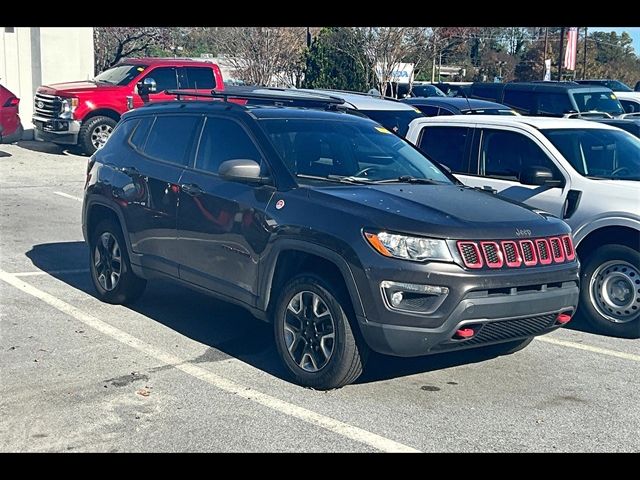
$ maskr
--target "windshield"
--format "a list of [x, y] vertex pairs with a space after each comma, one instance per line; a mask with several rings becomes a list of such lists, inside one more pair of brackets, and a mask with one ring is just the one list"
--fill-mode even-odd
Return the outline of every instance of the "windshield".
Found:
[[394, 135], [385, 128], [368, 121], [364, 122], [329, 121], [314, 119], [263, 119], [260, 123], [291, 173], [297, 176], [308, 176], [329, 180], [344, 179], [366, 183], [384, 180], [396, 180], [400, 177], [409, 177], [413, 180], [422, 179], [442, 183], [452, 183], [444, 173], [414, 147], [404, 140]]
[[609, 113], [613, 115], [623, 114], [624, 111], [616, 96], [611, 92], [600, 91], [598, 92], [573, 92], [572, 94], [580, 112], [596, 111]]
[[95, 77], [93, 81], [123, 86], [128, 84], [138, 75], [148, 67], [144, 65], [120, 65], [104, 71]]
[[412, 92], [413, 96], [418, 97], [427, 97], [432, 96], [447, 97], [440, 89], [435, 86], [431, 85], [414, 85], [412, 88]]
[[640, 140], [632, 135], [621, 130], [597, 129], [549, 129], [542, 132], [582, 176], [612, 179], [640, 179]]
[[513, 110], [509, 109], [498, 109], [496, 108], [492, 109], [483, 109], [463, 110], [462, 113], [465, 114], [488, 115], [498, 115], [515, 116], [519, 116], [519, 114]]
[[417, 110], [361, 110], [365, 115], [379, 123], [388, 129], [403, 137], [407, 134], [410, 122], [416, 118], [425, 116]]

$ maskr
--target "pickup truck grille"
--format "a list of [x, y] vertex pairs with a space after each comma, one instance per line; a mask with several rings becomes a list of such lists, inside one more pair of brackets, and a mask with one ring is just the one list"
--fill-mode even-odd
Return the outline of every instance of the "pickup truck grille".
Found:
[[62, 106], [60, 97], [46, 94], [36, 93], [34, 100], [34, 114], [39, 117], [54, 118], [58, 117], [60, 115]]
[[554, 237], [540, 238], [533, 240], [478, 241], [458, 241], [457, 246], [465, 267], [472, 269], [480, 269], [486, 267], [492, 269], [529, 267], [539, 265], [545, 265], [569, 262], [575, 260], [575, 252], [570, 235]]

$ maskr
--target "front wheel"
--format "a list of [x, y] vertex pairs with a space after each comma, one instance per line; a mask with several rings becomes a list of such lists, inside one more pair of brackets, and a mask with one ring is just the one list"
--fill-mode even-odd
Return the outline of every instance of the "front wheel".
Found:
[[621, 245], [604, 245], [592, 252], [586, 259], [582, 272], [582, 284], [580, 296], [579, 314], [598, 331], [609, 335], [628, 338], [640, 338], [640, 253], [634, 249]]
[[81, 126], [78, 140], [79, 146], [84, 153], [90, 156], [105, 144], [113, 131], [117, 123], [116, 120], [106, 116], [95, 116], [85, 121]]
[[274, 325], [276, 345], [280, 356], [295, 382], [303, 386], [324, 390], [342, 387], [356, 380], [362, 372], [368, 353], [368, 348], [355, 335], [347, 314], [350, 310], [337, 289], [321, 278], [310, 275], [299, 275], [287, 283], [277, 302], [274, 315]]

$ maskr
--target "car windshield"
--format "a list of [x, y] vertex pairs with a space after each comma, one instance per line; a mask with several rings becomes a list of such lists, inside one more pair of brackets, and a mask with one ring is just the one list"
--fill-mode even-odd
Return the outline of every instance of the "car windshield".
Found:
[[498, 115], [515, 116], [520, 115], [513, 110], [509, 109], [487, 108], [488, 109], [483, 109], [463, 110], [462, 113], [465, 114], [488, 115]]
[[575, 100], [577, 106], [580, 112], [587, 112], [591, 111], [606, 112], [616, 116], [624, 113], [624, 111], [616, 96], [611, 92], [602, 91], [592, 92], [586, 91], [588, 92], [573, 92], [572, 94]]
[[355, 183], [367, 183], [379, 181], [405, 179], [413, 181], [452, 183], [445, 173], [409, 143], [390, 132], [385, 128], [372, 122], [331, 121], [312, 119], [262, 119], [260, 123], [291, 173], [302, 178], [311, 177], [321, 180], [338, 181], [343, 180]]
[[620, 130], [588, 128], [589, 129], [556, 129], [542, 130], [543, 133], [582, 176], [611, 179], [625, 179], [640, 180], [640, 140], [627, 132]]
[[420, 111], [411, 109], [412, 110], [362, 110], [360, 111], [370, 118], [379, 123], [388, 129], [403, 137], [407, 134], [410, 122], [416, 118], [425, 116]]
[[128, 65], [119, 65], [104, 71], [95, 77], [93, 81], [123, 86], [128, 84], [138, 75], [148, 67], [144, 65]]
[[440, 89], [435, 86], [431, 85], [414, 85], [412, 88], [412, 94], [416, 97], [431, 97], [429, 96], [447, 97]]

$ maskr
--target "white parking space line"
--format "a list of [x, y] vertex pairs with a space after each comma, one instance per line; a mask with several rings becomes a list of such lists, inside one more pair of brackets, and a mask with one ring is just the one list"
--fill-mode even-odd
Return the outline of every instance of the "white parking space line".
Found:
[[13, 276], [20, 277], [38, 276], [45, 275], [57, 275], [76, 274], [85, 273], [89, 272], [89, 269], [69, 269], [65, 270], [57, 270], [45, 271], [41, 270], [37, 271], [22, 272], [12, 273]]
[[537, 340], [556, 345], [568, 347], [591, 352], [629, 360], [633, 361], [640, 362], [640, 355], [617, 351], [598, 347], [569, 341], [552, 338], [545, 336], [540, 337], [536, 337]]
[[60, 196], [77, 201], [82, 203], [83, 199], [79, 197], [74, 196], [63, 192], [55, 191], [53, 193]]
[[20, 290], [36, 298], [92, 328], [159, 361], [172, 366], [219, 389], [267, 407], [278, 412], [322, 428], [354, 441], [367, 445], [384, 452], [421, 452], [416, 449], [376, 434], [279, 399], [255, 390], [190, 363], [183, 359], [147, 343], [91, 315], [60, 299], [25, 282], [13, 274], [0, 270], [0, 279]]

